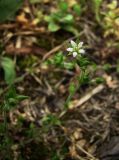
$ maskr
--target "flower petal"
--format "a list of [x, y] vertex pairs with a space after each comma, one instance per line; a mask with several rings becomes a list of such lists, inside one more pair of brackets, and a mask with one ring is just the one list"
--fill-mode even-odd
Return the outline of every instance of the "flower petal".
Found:
[[69, 52], [73, 52], [73, 48], [67, 48], [68, 53]]
[[73, 57], [76, 57], [77, 56], [77, 52], [73, 52]]
[[72, 39], [70, 42], [72, 46], [72, 47], [76, 47], [77, 45]]
[[85, 54], [85, 50], [84, 49], [80, 49], [79, 52], [80, 54], [84, 55]]
[[78, 45], [78, 48], [81, 48], [84, 42], [80, 42]]

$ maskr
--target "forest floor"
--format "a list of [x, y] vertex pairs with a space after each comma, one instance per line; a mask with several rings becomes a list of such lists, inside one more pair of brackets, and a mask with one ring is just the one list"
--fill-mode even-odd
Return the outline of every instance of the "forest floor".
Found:
[[[18, 93], [29, 97], [17, 104], [16, 108], [11, 109], [7, 114], [8, 130], [9, 143], [8, 143], [7, 150], [3, 142], [4, 132], [2, 132], [2, 124], [4, 120], [3, 114], [1, 112], [0, 123], [0, 159], [3, 160], [11, 159], [18, 160], [119, 160], [119, 76], [119, 24], [115, 27], [112, 23], [116, 21], [116, 16], [119, 16], [118, 7], [113, 8], [113, 13], [117, 15], [112, 19], [108, 15], [109, 10], [106, 6], [113, 3], [107, 0], [101, 4], [100, 11], [94, 12], [91, 6], [96, 7], [94, 2], [79, 1], [67, 0], [65, 4], [69, 4], [68, 12], [72, 14], [76, 22], [72, 25], [73, 31], [68, 30], [58, 22], [60, 27], [57, 31], [48, 30], [48, 22], [44, 20], [44, 15], [49, 15], [53, 11], [57, 11], [59, 1], [53, 2], [49, 0], [36, 1], [30, 0], [32, 1], [25, 1], [17, 12], [14, 18], [1, 23], [0, 26], [1, 56], [6, 56], [14, 60], [17, 78], [14, 85]], [[69, 93], [69, 86], [71, 82], [75, 82], [75, 78], [77, 74], [80, 74], [80, 67], [76, 66], [72, 69], [68, 69], [48, 63], [48, 60], [52, 60], [56, 54], [62, 52], [65, 56], [67, 46], [71, 39], [75, 41], [78, 39], [84, 42], [86, 52], [86, 56], [93, 64], [89, 65], [89, 77], [90, 81], [80, 86], [80, 87], [73, 96], [66, 111], [64, 107], [65, 102]], [[4, 101], [4, 97], [8, 90], [8, 87], [4, 79], [4, 72], [2, 68], [0, 68], [0, 101], [1, 105]], [[81, 14], [77, 9], [77, 15], [72, 8], [74, 2], [78, 6], [81, 2]], [[108, 27], [108, 26], [111, 20], [112, 27]], [[110, 21], [106, 22], [106, 18], [110, 18]], [[101, 21], [97, 21], [100, 15]], [[65, 21], [63, 25], [67, 25]], [[58, 27], [54, 25], [53, 28]]]

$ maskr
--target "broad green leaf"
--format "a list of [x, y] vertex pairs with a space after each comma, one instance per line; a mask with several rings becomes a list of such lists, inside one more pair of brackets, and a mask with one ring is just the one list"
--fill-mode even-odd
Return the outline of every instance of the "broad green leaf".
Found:
[[15, 66], [13, 62], [10, 58], [6, 57], [2, 57], [1, 60], [1, 65], [4, 71], [5, 76], [5, 80], [8, 85], [9, 85], [13, 84], [16, 76], [15, 70]]
[[2, 22], [8, 19], [9, 18], [21, 7], [23, 0], [0, 0], [0, 22]]

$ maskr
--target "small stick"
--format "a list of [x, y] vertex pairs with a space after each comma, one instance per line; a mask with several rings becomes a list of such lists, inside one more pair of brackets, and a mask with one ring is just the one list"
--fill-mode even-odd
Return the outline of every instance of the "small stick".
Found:
[[79, 100], [75, 105], [70, 107], [69, 105], [69, 109], [73, 109], [79, 107], [80, 106], [89, 100], [91, 97], [100, 92], [104, 89], [104, 85], [102, 84], [99, 85], [88, 93]]
[[84, 149], [80, 146], [78, 145], [76, 145], [79, 150], [80, 150], [93, 160], [96, 160], [96, 158]]

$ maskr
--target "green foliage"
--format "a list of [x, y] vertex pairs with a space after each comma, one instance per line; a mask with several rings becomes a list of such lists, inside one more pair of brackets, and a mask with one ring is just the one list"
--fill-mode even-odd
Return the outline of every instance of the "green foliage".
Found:
[[70, 61], [67, 61], [66, 56], [62, 53], [64, 52], [59, 52], [54, 55], [56, 56], [54, 56], [46, 62], [48, 63], [46, 64], [50, 65], [51, 64], [55, 66], [56, 67], [58, 67], [68, 69], [70, 70], [74, 68], [75, 66], [75, 64]]
[[69, 89], [69, 93], [72, 95], [75, 93], [76, 89], [76, 87], [74, 83], [70, 83]]
[[59, 4], [59, 9], [65, 12], [68, 11], [68, 3], [64, 2], [66, 1], [61, 1]]
[[8, 85], [9, 85], [13, 84], [16, 77], [15, 68], [14, 62], [12, 61], [13, 60], [7, 57], [2, 57], [1, 60], [1, 65], [4, 71], [5, 75], [5, 80]]
[[64, 57], [62, 53], [63, 52], [61, 52], [57, 53], [54, 57], [54, 61], [55, 65], [59, 66], [60, 64], [61, 66], [64, 60]]
[[119, 11], [118, 4], [117, 0], [115, 0], [113, 1], [107, 5], [107, 9], [106, 12], [102, 13], [104, 14], [103, 23], [104, 28], [105, 32], [104, 33], [104, 37], [106, 37], [110, 35], [113, 35], [117, 38], [115, 39], [119, 39]]
[[97, 77], [96, 79], [95, 77], [95, 82], [98, 84], [106, 82], [104, 81], [106, 80], [102, 77]]
[[94, 5], [92, 5], [95, 13], [95, 17], [98, 22], [100, 23], [100, 7], [103, 1], [104, 0], [92, 0], [92, 4]]
[[57, 118], [59, 117], [56, 117], [56, 116], [52, 114], [50, 114], [46, 115], [44, 118], [43, 116], [42, 123], [44, 126], [50, 126], [61, 125], [61, 121]]
[[72, 14], [68, 12], [68, 4], [66, 2], [62, 1], [59, 3], [59, 7], [58, 11], [55, 12], [50, 14], [51, 15], [47, 16], [49, 15], [45, 16], [45, 21], [48, 22], [48, 27], [49, 31], [54, 32], [59, 31], [57, 30], [63, 29], [67, 31], [72, 32], [74, 34], [78, 34], [78, 31], [75, 29], [74, 24], [74, 18]]
[[54, 32], [58, 31], [60, 28], [60, 26], [54, 22], [53, 21], [49, 21], [49, 23], [48, 27], [49, 31]]
[[89, 82], [89, 73], [86, 69], [85, 71], [81, 71], [80, 75], [77, 77], [77, 78], [79, 82], [79, 86], [86, 84], [90, 83]]
[[54, 56], [47, 61], [48, 64], [51, 64], [56, 66], [57, 67], [63, 67], [63, 63], [65, 59], [65, 57], [62, 52], [59, 52], [54, 55], [56, 56]]
[[91, 65], [91, 62], [85, 57], [81, 56], [80, 59], [77, 60], [77, 62], [82, 70], [85, 70], [90, 63]]
[[[75, 93], [80, 87], [82, 85], [88, 84], [89, 82], [89, 75], [88, 66], [92, 63], [86, 58], [85, 54], [85, 50], [83, 48], [83, 42], [78, 43], [73, 41], [71, 41], [71, 44], [68, 49], [66, 50], [70, 52], [66, 55], [62, 54], [64, 53], [62, 52], [57, 53], [54, 57], [51, 58], [53, 59], [49, 59], [48, 64], [55, 65], [57, 67], [59, 67], [67, 69], [73, 69], [78, 65], [81, 70], [79, 75], [77, 76], [76, 77], [77, 81], [78, 79], [78, 84], [70, 83], [69, 86], [69, 94], [66, 100], [64, 105], [64, 109], [67, 109], [71, 100]], [[72, 56], [72, 61], [69, 61], [69, 56]], [[73, 55], [74, 51], [76, 54], [76, 56]]]
[[68, 154], [68, 150], [65, 146], [61, 146], [63, 147], [59, 150], [61, 151], [52, 151], [51, 160], [64, 160], [66, 155]]
[[39, 3], [43, 0], [30, 0], [30, 3], [33, 4]]
[[109, 71], [111, 68], [111, 64], [107, 63], [103, 65], [103, 68], [105, 71]]
[[12, 139], [8, 137], [5, 138], [4, 137], [0, 143], [0, 153], [1, 157], [5, 160], [9, 160], [13, 159], [13, 154], [11, 148], [14, 144], [13, 143]]
[[15, 88], [13, 86], [9, 86], [11, 87], [9, 88], [6, 95], [5, 96], [4, 104], [2, 106], [2, 110], [5, 111], [3, 110], [8, 111], [13, 108], [21, 101], [29, 97], [26, 96], [17, 94]]
[[76, 14], [80, 16], [82, 11], [81, 9], [81, 5], [77, 4], [74, 4], [73, 6], [73, 10], [74, 10]]
[[14, 15], [15, 12], [21, 7], [23, 0], [0, 0], [0, 22], [2, 22], [8, 19], [13, 15]]
[[32, 138], [33, 139], [37, 142], [40, 142], [41, 138], [41, 129], [40, 131], [38, 127], [37, 127], [32, 123], [31, 123], [27, 131], [26, 132], [26, 133], [28, 137], [28, 138]]

